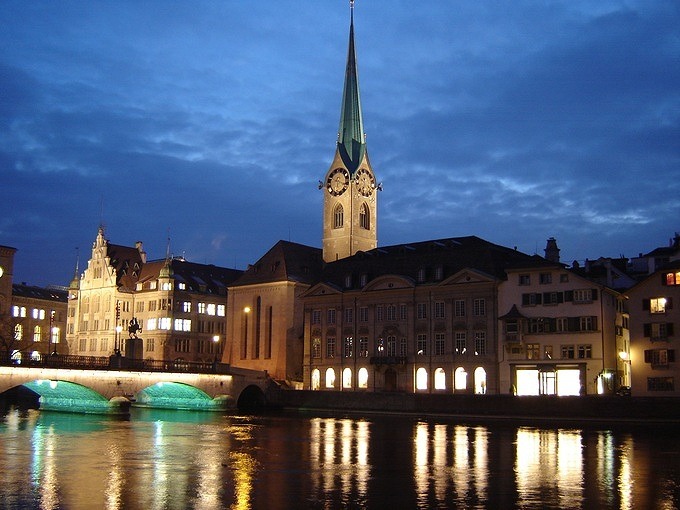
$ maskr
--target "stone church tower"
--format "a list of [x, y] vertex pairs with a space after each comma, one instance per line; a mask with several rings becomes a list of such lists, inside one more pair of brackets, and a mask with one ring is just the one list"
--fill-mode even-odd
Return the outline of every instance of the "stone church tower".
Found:
[[350, 256], [359, 251], [367, 251], [377, 247], [377, 192], [379, 188], [368, 157], [362, 117], [354, 39], [353, 12], [355, 3], [351, 0], [350, 7], [351, 14], [348, 53], [338, 138], [334, 159], [320, 186], [324, 194], [323, 219], [323, 260], [329, 262]]

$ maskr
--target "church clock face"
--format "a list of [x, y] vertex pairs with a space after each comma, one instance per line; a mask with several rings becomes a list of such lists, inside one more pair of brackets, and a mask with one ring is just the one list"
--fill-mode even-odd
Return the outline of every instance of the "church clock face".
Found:
[[326, 185], [327, 189], [330, 194], [334, 196], [338, 196], [342, 194], [347, 188], [349, 184], [349, 174], [347, 170], [342, 168], [337, 168], [332, 171], [328, 177]]
[[375, 187], [375, 180], [372, 174], [368, 170], [361, 168], [357, 173], [356, 179], [358, 192], [365, 197], [371, 196]]

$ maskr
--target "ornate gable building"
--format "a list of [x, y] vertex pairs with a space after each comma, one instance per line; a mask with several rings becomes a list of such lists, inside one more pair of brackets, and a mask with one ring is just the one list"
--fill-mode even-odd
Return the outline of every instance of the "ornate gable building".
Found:
[[92, 253], [87, 267], [81, 276], [76, 275], [69, 288], [66, 338], [72, 354], [96, 356], [106, 356], [117, 353], [138, 359], [209, 362], [221, 358], [226, 332], [226, 286], [240, 276], [243, 271], [188, 262], [182, 258], [169, 258], [148, 262], [141, 241], [133, 247], [112, 244], [104, 236], [104, 229], [100, 227], [92, 248]]

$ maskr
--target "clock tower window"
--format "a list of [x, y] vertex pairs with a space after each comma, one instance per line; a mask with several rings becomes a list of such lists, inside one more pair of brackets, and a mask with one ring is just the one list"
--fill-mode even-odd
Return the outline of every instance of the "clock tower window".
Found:
[[337, 204], [334, 210], [333, 219], [333, 228], [335, 229], [342, 228], [344, 223], [344, 212], [343, 208], [341, 204]]
[[359, 216], [359, 222], [362, 229], [370, 230], [370, 215], [369, 210], [365, 203], [361, 205]]

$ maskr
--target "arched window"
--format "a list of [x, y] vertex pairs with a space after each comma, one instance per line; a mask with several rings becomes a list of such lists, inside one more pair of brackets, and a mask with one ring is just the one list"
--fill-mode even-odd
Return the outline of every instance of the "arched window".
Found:
[[37, 325], [34, 328], [33, 337], [33, 341], [35, 342], [39, 342], [41, 339], [41, 326]]
[[20, 324], [16, 324], [14, 330], [14, 339], [17, 341], [21, 341], [23, 338], [23, 326]]
[[416, 372], [416, 390], [427, 390], [428, 386], [428, 377], [427, 370], [421, 366]]
[[342, 387], [346, 389], [352, 387], [352, 371], [350, 368], [346, 368], [343, 370], [342, 381]]
[[334, 210], [333, 215], [333, 228], [335, 229], [342, 228], [344, 223], [344, 212], [343, 208], [341, 204], [337, 204]]
[[368, 230], [370, 230], [370, 213], [367, 205], [364, 202], [361, 206], [359, 214], [359, 223], [361, 228]]
[[326, 388], [334, 388], [335, 386], [335, 372], [333, 368], [328, 368], [326, 371]]
[[318, 369], [314, 369], [313, 371], [312, 369], [311, 380], [311, 389], [314, 390], [319, 390], [320, 388], [320, 372]]
[[446, 390], [446, 376], [445, 371], [441, 368], [436, 368], [434, 375], [434, 390]]
[[455, 371], [454, 380], [455, 390], [467, 390], [467, 374], [464, 368], [458, 367]]
[[366, 389], [368, 386], [368, 372], [366, 368], [363, 367], [359, 369], [358, 374], [358, 388], [362, 389]]
[[486, 380], [486, 370], [482, 367], [477, 367], [474, 372], [474, 382], [475, 394], [486, 394], [487, 383]]

